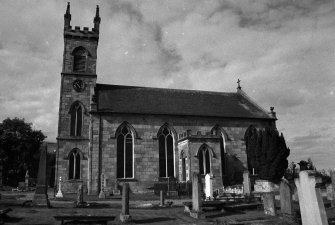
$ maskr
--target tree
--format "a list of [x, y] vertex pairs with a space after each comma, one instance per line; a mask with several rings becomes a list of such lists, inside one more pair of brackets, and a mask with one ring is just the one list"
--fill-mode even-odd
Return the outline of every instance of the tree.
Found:
[[30, 177], [36, 177], [37, 175], [39, 158], [39, 148], [42, 142], [46, 137], [40, 130], [32, 130], [32, 123], [26, 123], [24, 119], [14, 118], [15, 119], [6, 118], [0, 125], [0, 159], [3, 166], [3, 183], [7, 185], [12, 185], [16, 186], [18, 181], [23, 180], [26, 172], [28, 169]]
[[251, 129], [246, 133], [245, 138], [247, 144], [247, 148], [248, 156], [249, 158], [249, 153], [253, 153], [250, 162], [257, 172], [260, 179], [268, 180], [276, 183], [280, 181], [284, 174], [288, 166], [287, 158], [290, 154], [290, 150], [291, 149], [287, 148], [283, 134], [279, 135], [279, 132], [275, 128], [271, 128], [267, 127], [266, 129], [257, 131], [255, 128]]

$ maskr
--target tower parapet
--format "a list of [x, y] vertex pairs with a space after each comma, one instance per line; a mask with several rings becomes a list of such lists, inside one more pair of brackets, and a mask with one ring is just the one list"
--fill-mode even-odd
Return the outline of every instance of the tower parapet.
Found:
[[98, 40], [99, 38], [99, 30], [101, 19], [99, 15], [99, 6], [97, 6], [96, 13], [94, 20], [94, 26], [90, 31], [88, 27], [84, 27], [82, 30], [79, 26], [75, 26], [75, 29], [72, 29], [72, 27], [70, 23], [71, 21], [70, 4], [68, 1], [66, 12], [64, 15], [64, 38], [78, 38], [82, 39], [84, 38]]

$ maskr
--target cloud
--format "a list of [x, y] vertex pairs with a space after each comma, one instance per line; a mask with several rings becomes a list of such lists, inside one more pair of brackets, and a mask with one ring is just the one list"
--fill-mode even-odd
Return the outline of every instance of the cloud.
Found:
[[[331, 165], [330, 161], [325, 162], [323, 158], [334, 144], [335, 128], [329, 125], [335, 123], [334, 85], [335, 57], [334, 53], [335, 18], [333, 1], [308, 0], [304, 1], [284, 0], [275, 1], [261, 0], [256, 1], [250, 0], [156, 0], [136, 1], [128, 0], [108, 1], [71, 1], [72, 26], [81, 26], [92, 27], [96, 4], [100, 4], [101, 30], [98, 50], [97, 71], [99, 83], [194, 89], [214, 91], [235, 92], [237, 77], [242, 80], [242, 89], [264, 108], [274, 106], [278, 116], [277, 127], [283, 131], [292, 152], [290, 157], [298, 159], [312, 154], [320, 164]], [[48, 135], [48, 139], [54, 141], [57, 131], [60, 77], [62, 66], [63, 36], [63, 16], [66, 6], [66, 1], [41, 1], [33, 0], [28, 3], [19, 1], [4, 1], [0, 10], [0, 30], [5, 31], [0, 33], [0, 72], [1, 76], [0, 93], [0, 119], [17, 116], [25, 118]]]

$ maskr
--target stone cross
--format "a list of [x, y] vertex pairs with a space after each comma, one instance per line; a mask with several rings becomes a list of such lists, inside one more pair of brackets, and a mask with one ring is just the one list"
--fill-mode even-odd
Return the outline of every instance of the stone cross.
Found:
[[105, 177], [103, 172], [101, 175], [101, 186], [99, 196], [100, 199], [104, 199], [106, 198], [105, 194], [104, 190], [105, 192], [104, 188], [105, 190]]
[[131, 220], [131, 216], [129, 214], [129, 183], [125, 183], [123, 184], [122, 195], [122, 210], [120, 214], [120, 221], [124, 223], [126, 222], [130, 222]]
[[206, 199], [213, 199], [213, 186], [212, 182], [213, 182], [210, 175], [208, 174], [206, 174], [205, 179], [205, 191]]
[[63, 198], [63, 195], [61, 189], [62, 189], [61, 185], [62, 187], [62, 179], [63, 178], [59, 177], [58, 187], [58, 191], [56, 195], [56, 198]]
[[328, 225], [327, 217], [324, 205], [321, 194], [320, 188], [315, 188], [316, 181], [315, 176], [315, 172], [310, 170], [305, 170], [299, 172], [299, 178], [295, 178], [295, 183], [297, 187], [298, 192], [302, 223], [304, 225]]
[[200, 219], [201, 207], [202, 204], [201, 199], [201, 194], [202, 186], [201, 181], [199, 178], [199, 174], [194, 172], [192, 176], [192, 209], [190, 212], [190, 216], [198, 219], [199, 217]]
[[245, 170], [243, 173], [243, 194], [246, 195], [250, 195], [251, 193], [251, 188], [250, 175], [248, 170]]
[[286, 179], [282, 179], [279, 189], [280, 189], [280, 198], [281, 212], [282, 214], [291, 215], [293, 214], [292, 197], [292, 189], [289, 183]]

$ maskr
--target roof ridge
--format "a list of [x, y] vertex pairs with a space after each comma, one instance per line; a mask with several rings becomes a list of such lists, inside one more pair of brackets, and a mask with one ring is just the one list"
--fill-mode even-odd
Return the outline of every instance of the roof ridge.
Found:
[[238, 93], [234, 92], [228, 92], [210, 91], [201, 90], [189, 89], [185, 89], [167, 88], [150, 87], [142, 86], [138, 86], [122, 85], [106, 84], [102, 84], [98, 83], [95, 85], [110, 87], [117, 87], [140, 88], [144, 89], [159, 90], [173, 91], [186, 92], [197, 92], [213, 94], [223, 94], [227, 95], [228, 94], [235, 95]]

